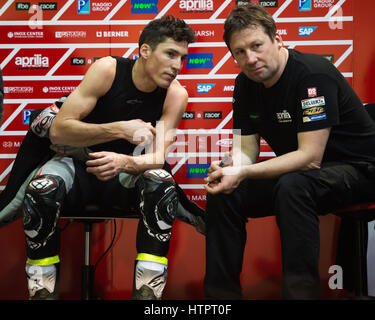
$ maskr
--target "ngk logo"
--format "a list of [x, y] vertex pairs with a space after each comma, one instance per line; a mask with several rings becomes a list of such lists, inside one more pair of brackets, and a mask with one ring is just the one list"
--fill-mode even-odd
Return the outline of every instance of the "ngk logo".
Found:
[[20, 68], [48, 68], [49, 66], [49, 59], [48, 57], [44, 57], [40, 54], [34, 54], [34, 56], [30, 57], [16, 57], [15, 60], [15, 65], [19, 67]]
[[180, 0], [180, 4], [179, 5], [180, 9], [182, 9], [186, 11], [212, 11], [213, 9], [213, 1], [211, 0]]

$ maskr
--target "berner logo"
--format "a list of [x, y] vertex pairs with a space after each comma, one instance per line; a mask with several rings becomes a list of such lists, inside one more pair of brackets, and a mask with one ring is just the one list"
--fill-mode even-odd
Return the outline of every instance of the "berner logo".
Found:
[[187, 58], [186, 61], [186, 68], [189, 69], [212, 69], [213, 67], [213, 53], [190, 53]]
[[158, 9], [157, 4], [158, 4], [158, 0], [131, 0], [131, 6], [132, 4], [131, 10], [131, 14], [149, 14], [158, 13]]
[[85, 65], [86, 63], [86, 59], [83, 57], [72, 57], [71, 60], [71, 65], [80, 66]]
[[222, 119], [222, 111], [205, 111], [204, 114], [204, 119]]

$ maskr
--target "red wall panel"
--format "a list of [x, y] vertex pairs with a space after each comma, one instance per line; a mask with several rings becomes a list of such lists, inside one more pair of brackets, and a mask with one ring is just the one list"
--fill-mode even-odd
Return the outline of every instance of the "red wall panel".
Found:
[[[161, 0], [148, 2], [157, 4], [155, 13], [131, 13], [132, 1], [114, 0], [91, 0], [90, 14], [78, 13], [77, 1], [59, 0], [49, 1], [57, 5], [49, 10], [35, 11], [19, 7], [18, 0], [7, 0], [0, 3], [0, 63], [3, 70], [5, 90], [4, 120], [0, 132], [0, 190], [4, 188], [16, 153], [27, 129], [26, 118], [27, 110], [45, 107], [57, 98], [74, 90], [95, 58], [107, 55], [119, 55], [132, 58], [137, 52], [137, 42], [140, 31], [149, 20], [164, 14], [173, 14], [186, 20], [196, 32], [198, 41], [191, 45], [189, 52], [204, 57], [212, 57], [211, 65], [185, 65], [178, 79], [189, 91], [189, 103], [184, 117], [179, 126], [177, 143], [171, 148], [169, 157], [176, 180], [181, 184], [189, 198], [204, 207], [206, 197], [201, 176], [188, 177], [188, 164], [207, 163], [222, 156], [230, 148], [231, 134], [231, 99], [235, 77], [239, 70], [222, 41], [223, 21], [234, 5], [235, 1], [199, 1], [200, 5], [187, 8], [184, 0]], [[368, 32], [372, 23], [369, 13], [374, 11], [375, 5], [371, 0], [311, 0], [311, 11], [300, 11], [296, 0], [277, 0], [278, 6], [266, 8], [274, 17], [286, 47], [328, 56], [353, 86], [364, 102], [375, 102], [374, 79], [375, 63], [374, 58], [375, 42]], [[242, 278], [245, 299], [280, 299], [281, 266], [278, 229], [273, 217], [251, 220], [247, 227], [248, 238]], [[170, 267], [165, 299], [190, 299], [203, 298], [202, 282], [204, 275], [204, 238], [189, 226], [176, 221], [169, 255]], [[103, 299], [128, 299], [131, 295], [136, 227], [137, 222], [133, 220], [118, 220], [116, 240], [111, 252], [99, 263], [96, 274], [97, 291]], [[0, 230], [0, 254], [4, 263], [0, 264], [0, 299], [25, 299], [27, 295], [23, 270], [25, 261], [24, 239], [21, 225], [19, 221]], [[62, 233], [61, 295], [62, 299], [79, 299], [80, 283], [80, 266], [83, 261], [83, 227], [79, 224], [72, 224]], [[321, 273], [326, 297], [337, 297], [341, 293], [328, 289], [328, 267], [334, 263], [337, 222], [334, 217], [323, 217], [321, 225], [322, 232]], [[113, 230], [112, 222], [94, 225], [93, 242], [93, 262], [97, 259], [110, 243]], [[273, 157], [272, 150], [263, 141], [261, 158]], [[315, 28], [311, 34], [300, 35], [300, 27]], [[34, 1], [22, 1], [30, 4], [31, 9]], [[34, 25], [35, 21], [41, 21], [41, 25]], [[319, 7], [323, 3], [327, 6]]]

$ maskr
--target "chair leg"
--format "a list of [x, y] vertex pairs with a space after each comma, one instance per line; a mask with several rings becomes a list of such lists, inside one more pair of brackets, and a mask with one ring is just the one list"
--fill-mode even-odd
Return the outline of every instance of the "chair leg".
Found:
[[357, 266], [356, 270], [357, 278], [356, 276], [355, 294], [355, 298], [360, 299], [365, 299], [372, 298], [368, 296], [367, 260], [367, 247], [366, 245], [367, 241], [366, 236], [367, 238], [367, 222], [359, 220], [360, 221], [356, 221], [356, 256]]
[[85, 230], [85, 237], [84, 264], [82, 267], [82, 286], [81, 290], [82, 300], [90, 300], [94, 299], [94, 267], [91, 263], [91, 244], [92, 222], [85, 222], [84, 226]]

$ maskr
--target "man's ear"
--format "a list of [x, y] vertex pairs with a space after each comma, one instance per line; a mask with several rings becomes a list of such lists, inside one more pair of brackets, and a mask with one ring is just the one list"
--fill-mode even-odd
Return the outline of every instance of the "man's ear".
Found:
[[152, 49], [148, 44], [144, 43], [145, 44], [142, 44], [139, 51], [141, 56], [142, 56], [142, 58], [146, 59], [151, 55], [152, 51]]
[[279, 48], [281, 48], [283, 45], [283, 40], [281, 36], [278, 32], [276, 32], [275, 39], [275, 40], [277, 43]]

